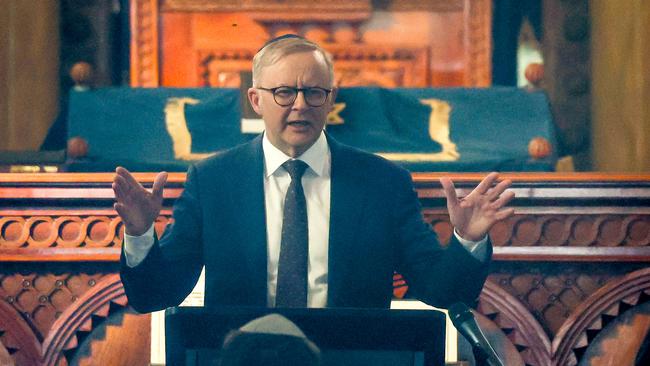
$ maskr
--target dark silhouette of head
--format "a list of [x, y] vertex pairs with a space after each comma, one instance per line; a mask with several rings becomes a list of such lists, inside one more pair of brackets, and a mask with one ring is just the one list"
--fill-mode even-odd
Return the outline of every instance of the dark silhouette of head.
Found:
[[222, 350], [220, 366], [251, 366], [255, 365], [276, 366], [320, 366], [320, 351], [304, 334], [296, 325], [281, 315], [271, 314], [248, 323], [239, 329], [232, 331], [226, 336]]

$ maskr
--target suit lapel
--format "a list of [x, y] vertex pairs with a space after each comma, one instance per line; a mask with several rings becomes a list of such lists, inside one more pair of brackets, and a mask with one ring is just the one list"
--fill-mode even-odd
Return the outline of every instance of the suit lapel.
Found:
[[232, 211], [237, 219], [238, 237], [241, 238], [240, 245], [244, 248], [246, 268], [238, 269], [247, 273], [245, 277], [251, 278], [251, 294], [254, 305], [266, 306], [267, 282], [267, 242], [265, 205], [263, 179], [264, 169], [261, 135], [252, 141], [241, 156], [241, 160], [237, 162], [239, 174], [238, 179], [234, 183], [233, 198], [234, 206]]
[[350, 246], [355, 245], [355, 235], [359, 230], [358, 226], [364, 209], [366, 196], [363, 186], [363, 178], [359, 172], [352, 155], [345, 147], [339, 144], [327, 135], [331, 153], [331, 197], [329, 238], [328, 281], [328, 307], [337, 307], [340, 303], [339, 296], [347, 281], [355, 281], [348, 276], [348, 271], [351, 266], [349, 252]]

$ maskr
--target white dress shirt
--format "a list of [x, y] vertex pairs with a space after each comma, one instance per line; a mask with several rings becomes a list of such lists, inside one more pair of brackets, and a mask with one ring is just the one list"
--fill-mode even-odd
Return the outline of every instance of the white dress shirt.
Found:
[[[326, 306], [328, 287], [328, 257], [331, 181], [331, 155], [325, 134], [321, 133], [319, 139], [297, 159], [304, 161], [309, 166], [302, 178], [302, 183], [307, 205], [309, 249], [308, 274], [308, 307], [321, 308]], [[264, 180], [267, 238], [267, 278], [268, 284], [267, 303], [272, 308], [275, 304], [278, 266], [282, 227], [284, 199], [291, 180], [290, 175], [280, 166], [286, 161], [292, 159], [274, 146], [265, 135], [262, 143], [265, 163]], [[125, 234], [124, 247], [127, 265], [133, 267], [139, 264], [146, 256], [154, 242], [152, 225], [146, 233], [141, 236], [136, 237]], [[463, 246], [469, 250], [476, 259], [486, 261], [487, 238], [477, 242], [463, 240], [454, 229], [454, 234]]]

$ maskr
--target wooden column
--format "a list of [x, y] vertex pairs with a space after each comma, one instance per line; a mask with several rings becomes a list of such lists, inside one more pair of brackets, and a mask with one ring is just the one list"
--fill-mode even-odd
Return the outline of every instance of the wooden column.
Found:
[[642, 0], [634, 0], [623, 3], [601, 0], [592, 0], [590, 4], [592, 17], [592, 64], [593, 96], [592, 105], [593, 125], [592, 138], [594, 169], [602, 171], [648, 171], [650, 167], [650, 125], [650, 75], [648, 71], [650, 67], [650, 47], [650, 2]]
[[44, 137], [50, 124], [56, 116], [58, 105], [59, 34], [59, 1], [13, 0], [2, 1], [0, 12], [0, 150], [34, 150], [38, 148]]

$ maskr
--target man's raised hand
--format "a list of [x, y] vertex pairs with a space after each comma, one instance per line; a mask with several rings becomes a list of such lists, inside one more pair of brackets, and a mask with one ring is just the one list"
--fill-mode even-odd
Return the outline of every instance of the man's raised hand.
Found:
[[479, 241], [483, 239], [493, 225], [497, 222], [514, 215], [514, 208], [504, 207], [515, 197], [514, 192], [505, 190], [512, 184], [511, 180], [504, 180], [495, 185], [498, 179], [498, 174], [493, 172], [483, 179], [475, 189], [468, 195], [461, 199], [457, 197], [453, 182], [448, 177], [439, 178], [447, 200], [447, 206], [451, 223], [462, 238], [472, 241]]
[[126, 233], [133, 236], [139, 236], [145, 233], [157, 218], [162, 207], [163, 195], [163, 188], [167, 178], [167, 172], [160, 172], [155, 178], [151, 192], [144, 188], [133, 176], [129, 171], [121, 167], [117, 167], [112, 186], [114, 191], [116, 200], [114, 207], [124, 223]]

